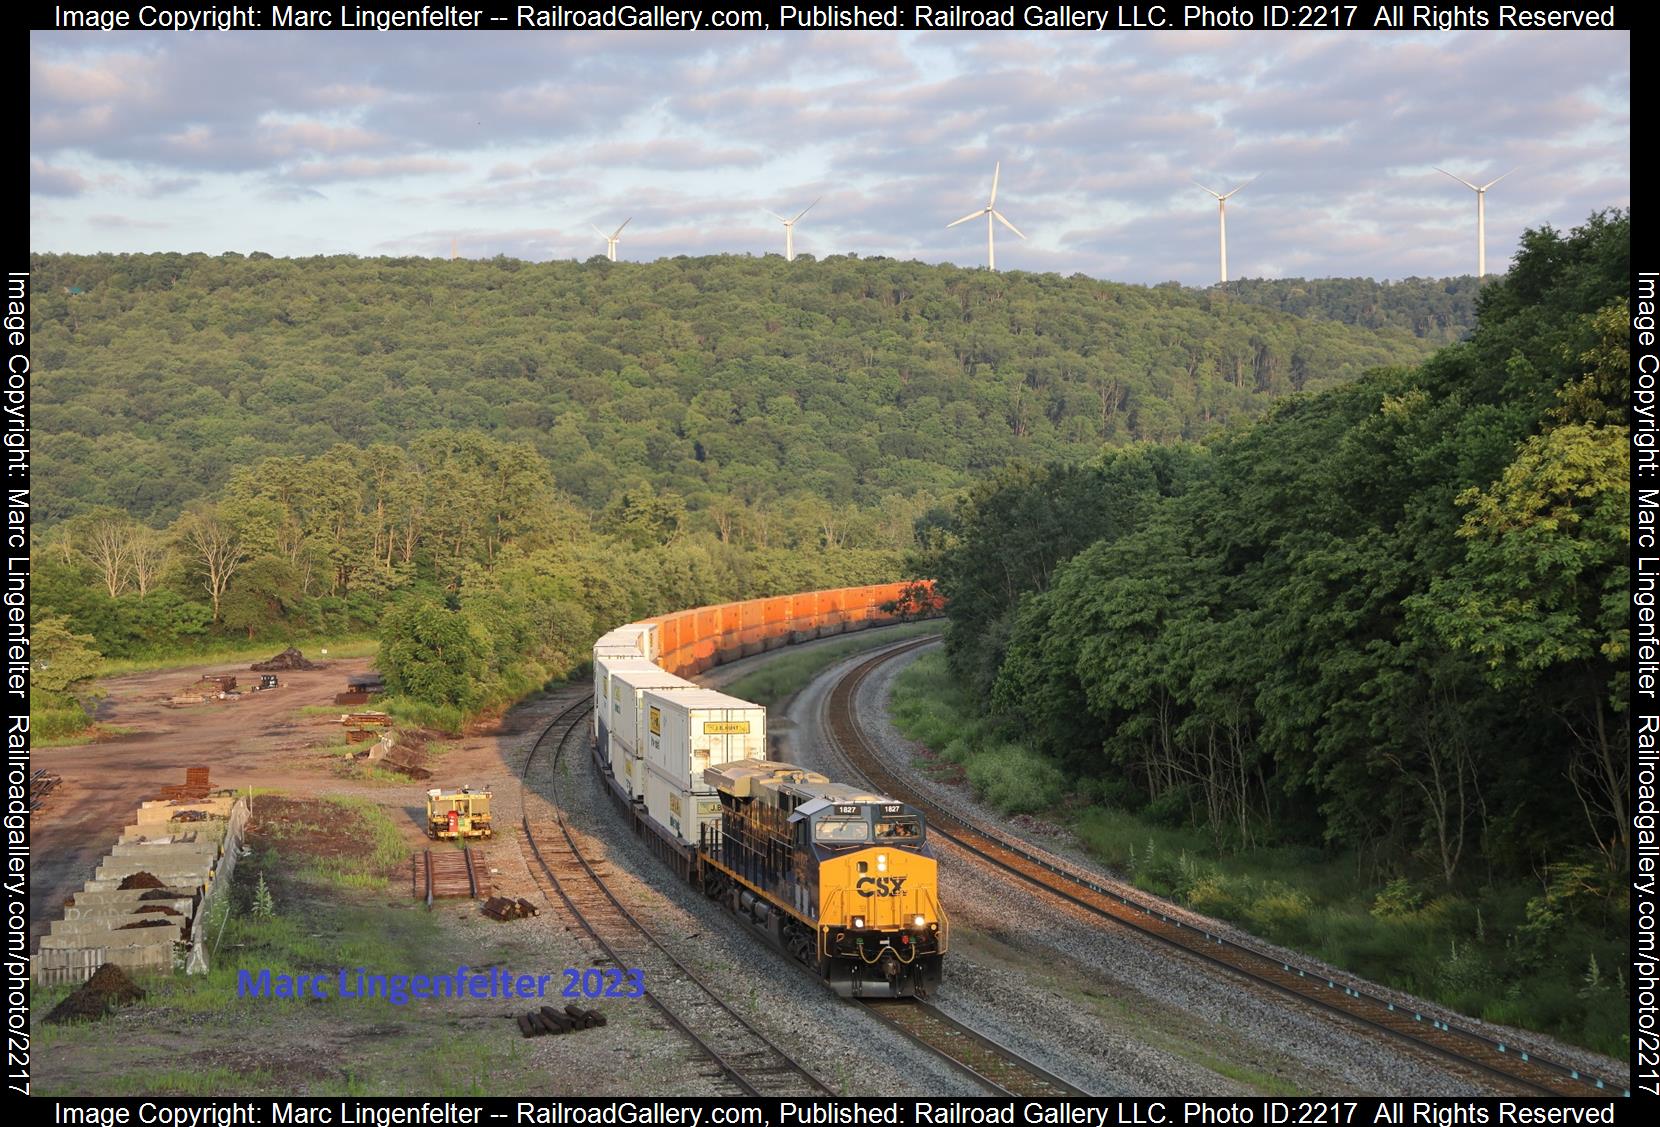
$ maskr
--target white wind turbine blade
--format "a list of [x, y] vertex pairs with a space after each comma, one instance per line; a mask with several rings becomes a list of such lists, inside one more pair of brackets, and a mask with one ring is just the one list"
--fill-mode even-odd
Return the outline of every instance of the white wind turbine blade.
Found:
[[1230, 191], [1225, 195], [1218, 197], [1220, 200], [1224, 200], [1241, 191], [1259, 178], [1261, 174], [1258, 174]]
[[793, 224], [801, 218], [817, 204], [823, 197], [819, 197], [796, 214], [789, 222]]
[[1490, 182], [1481, 186], [1478, 190], [1483, 192], [1518, 169], [1513, 168]]
[[997, 191], [1000, 174], [1000, 161], [994, 166], [994, 179], [987, 207], [989, 210], [994, 204]]
[[770, 215], [785, 225], [789, 225], [792, 221], [768, 209], [763, 209]]
[[602, 230], [597, 227], [597, 225], [590, 224], [591, 227], [600, 238], [605, 239], [609, 239]]
[[1006, 227], [1022, 239], [1027, 238], [1018, 229], [999, 212], [994, 209], [990, 209], [993, 216]]
[[1477, 191], [1483, 190], [1476, 185], [1437, 166], [1434, 166], [1436, 170], [1456, 180], [1472, 190]]
[[953, 227], [960, 224], [984, 215], [992, 209], [988, 206], [980, 209], [948, 224], [947, 228]]
[[1207, 193], [1220, 200], [1224, 199], [1225, 197], [1194, 179], [1193, 183]]
[[614, 239], [620, 236], [621, 231], [626, 227], [633, 217], [629, 217], [619, 226], [610, 238]]

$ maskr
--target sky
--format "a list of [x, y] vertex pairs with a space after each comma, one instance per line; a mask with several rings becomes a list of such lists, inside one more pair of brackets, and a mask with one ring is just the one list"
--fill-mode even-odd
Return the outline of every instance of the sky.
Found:
[[618, 258], [637, 262], [678, 255], [783, 253], [783, 228], [768, 210], [788, 216], [819, 200], [796, 228], [797, 255], [852, 254], [984, 266], [985, 219], [946, 225], [985, 206], [1000, 161], [997, 209], [1027, 237], [997, 229], [998, 269], [1074, 273], [1128, 283], [1208, 285], [1218, 277], [1218, 204], [1192, 181], [1223, 191], [1259, 176], [1227, 204], [1229, 277], [1434, 277], [1476, 272], [1475, 193], [1434, 170], [1437, 165], [1478, 184], [1514, 170], [1487, 195], [1487, 269], [1502, 273], [1527, 227], [1573, 228], [1595, 210], [1630, 205], [1630, 34], [1534, 32], [233, 32], [33, 32], [30, 43], [30, 249], [40, 252], [255, 251], [293, 257], [328, 254], [588, 259], [625, 218]]

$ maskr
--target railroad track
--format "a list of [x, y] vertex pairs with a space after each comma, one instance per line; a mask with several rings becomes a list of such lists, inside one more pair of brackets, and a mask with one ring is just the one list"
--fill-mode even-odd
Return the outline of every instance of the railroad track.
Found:
[[928, 1004], [913, 1000], [865, 1000], [855, 1003], [910, 1040], [941, 1057], [953, 1067], [999, 1095], [1033, 1097], [1088, 1096], [1088, 1092], [1073, 1085]]
[[877, 789], [922, 809], [930, 833], [944, 838], [965, 852], [1095, 916], [1108, 919], [1285, 993], [1339, 1014], [1366, 1027], [1513, 1083], [1531, 1094], [1594, 1096], [1631, 1095], [1626, 1085], [1533, 1055], [1528, 1051], [1366, 992], [1360, 987], [1185, 923], [1102, 877], [1084, 872], [1069, 862], [917, 796], [881, 758], [858, 724], [853, 704], [860, 685], [880, 664], [935, 640], [923, 639], [884, 651], [849, 670], [834, 686], [826, 704], [829, 736], [847, 762]]
[[[604, 861], [585, 855], [556, 802], [551, 804], [552, 821], [532, 822], [526, 809], [522, 829], [533, 876], [548, 896], [561, 902], [614, 967], [624, 973], [638, 969], [645, 984], [644, 998], [715, 1065], [740, 1094], [747, 1096], [831, 1096], [837, 1094], [729, 1006], [713, 988], [661, 944], [606, 884]], [[583, 697], [561, 712], [543, 732], [527, 756], [521, 785], [539, 754], [551, 746], [550, 771], [556, 772], [566, 747], [578, 740], [593, 700]]]
[[479, 899], [488, 898], [491, 893], [491, 884], [484, 849], [464, 846], [460, 850], [442, 849], [426, 849], [414, 855], [412, 879], [416, 896], [424, 898], [429, 908], [437, 898], [456, 898]]

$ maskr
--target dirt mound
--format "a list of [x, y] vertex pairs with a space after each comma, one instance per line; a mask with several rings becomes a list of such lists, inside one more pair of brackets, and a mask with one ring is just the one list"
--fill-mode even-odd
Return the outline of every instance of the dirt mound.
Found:
[[142, 914], [146, 913], [161, 914], [178, 917], [183, 914], [168, 905], [148, 904], [138, 908], [135, 914]]
[[290, 647], [267, 661], [259, 662], [250, 666], [251, 671], [262, 672], [277, 672], [297, 670], [314, 670], [322, 667], [317, 664], [307, 660], [297, 648]]
[[137, 921], [123, 925], [115, 930], [123, 930], [169, 926], [168, 921], [157, 919], [148, 919]]
[[149, 886], [153, 890], [144, 893], [139, 897], [139, 901], [158, 900], [191, 899], [192, 893], [169, 889], [159, 884], [155, 886]]
[[44, 1021], [54, 1024], [65, 1024], [82, 1020], [100, 1020], [117, 1007], [141, 1000], [146, 995], [121, 968], [113, 964], [104, 964], [91, 977], [49, 1012]]
[[118, 886], [118, 890], [151, 889], [165, 887], [162, 881], [147, 872], [141, 871], [129, 875], [122, 880]]

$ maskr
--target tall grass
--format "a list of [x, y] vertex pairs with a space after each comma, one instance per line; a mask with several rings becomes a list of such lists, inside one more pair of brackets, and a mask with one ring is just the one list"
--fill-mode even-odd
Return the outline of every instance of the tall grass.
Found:
[[946, 760], [961, 767], [979, 797], [1005, 813], [1030, 813], [1044, 810], [1058, 803], [1066, 790], [1063, 773], [1041, 755], [1002, 736], [990, 720], [974, 715], [969, 699], [949, 673], [943, 654], [929, 653], [916, 660], [896, 679], [892, 700], [892, 719], [903, 734], [929, 747]]
[[942, 628], [938, 622], [916, 622], [859, 633], [839, 641], [794, 652], [786, 650], [766, 662], [762, 667], [735, 680], [724, 691], [734, 696], [769, 707], [774, 707], [803, 688], [819, 673], [849, 656], [910, 638], [939, 632]]

